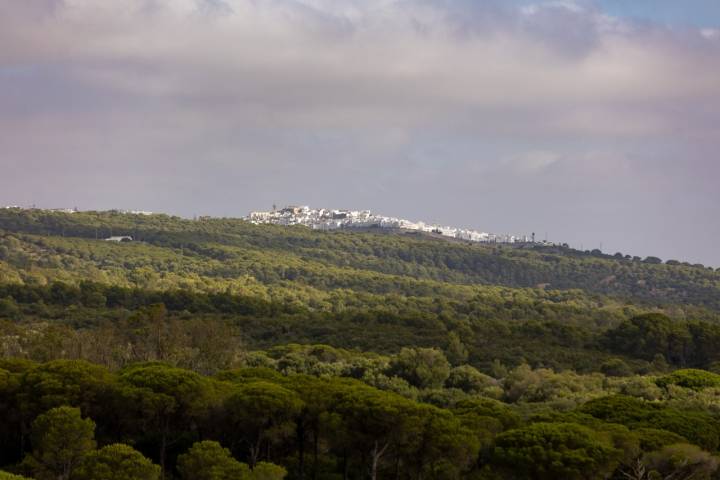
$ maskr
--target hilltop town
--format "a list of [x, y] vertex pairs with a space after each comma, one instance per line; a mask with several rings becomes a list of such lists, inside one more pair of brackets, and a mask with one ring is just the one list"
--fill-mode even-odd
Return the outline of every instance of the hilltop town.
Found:
[[[271, 224], [288, 226], [301, 225], [317, 230], [355, 229], [368, 228], [395, 229], [418, 232], [465, 241], [487, 243], [538, 243], [554, 245], [546, 241], [536, 242], [535, 235], [520, 235], [492, 233], [463, 228], [434, 224], [375, 214], [369, 210], [315, 209], [305, 206], [288, 206], [280, 209], [274, 207], [272, 211], [252, 212], [241, 219], [254, 224]], [[78, 208], [53, 208], [21, 207], [16, 205], [1, 206], [1, 209], [32, 210], [71, 214], [79, 212]], [[154, 215], [151, 211], [114, 209], [111, 212], [129, 215]], [[119, 242], [133, 240], [130, 236], [112, 236], [106, 240]], [[196, 219], [203, 220], [214, 218], [210, 216], [202, 216]]]
[[534, 236], [491, 233], [462, 228], [425, 223], [421, 221], [415, 222], [405, 219], [374, 214], [368, 210], [359, 210], [313, 209], [307, 206], [288, 206], [284, 208], [265, 212], [252, 212], [245, 218], [253, 224], [302, 225], [319, 230], [329, 230], [349, 228], [377, 228], [398, 229], [422, 232], [439, 235], [456, 239], [474, 242], [503, 243], [524, 243], [534, 241]]

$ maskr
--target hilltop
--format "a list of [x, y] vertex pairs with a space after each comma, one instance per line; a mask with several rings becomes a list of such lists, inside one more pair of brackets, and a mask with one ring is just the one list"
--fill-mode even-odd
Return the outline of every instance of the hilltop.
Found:
[[372, 228], [396, 230], [433, 234], [443, 237], [472, 242], [495, 243], [522, 243], [535, 242], [534, 236], [490, 233], [469, 229], [428, 223], [421, 221], [415, 221], [372, 213], [370, 210], [314, 209], [307, 206], [289, 206], [281, 209], [274, 209], [268, 212], [253, 212], [244, 218], [253, 224], [302, 225], [315, 229], [323, 230]]

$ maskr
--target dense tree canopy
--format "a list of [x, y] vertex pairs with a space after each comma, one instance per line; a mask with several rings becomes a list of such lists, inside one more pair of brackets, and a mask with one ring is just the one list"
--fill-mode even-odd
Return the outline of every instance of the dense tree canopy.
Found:
[[[699, 266], [537, 245], [501, 246], [451, 242], [400, 232], [328, 232], [255, 225], [232, 219], [185, 220], [161, 215], [139, 216], [110, 212], [63, 214], [38, 211], [0, 210], [0, 467], [0, 479], [19, 474], [37, 480], [177, 479], [210, 480], [289, 480], [595, 478], [710, 478], [717, 473], [720, 442], [720, 380], [720, 272]], [[109, 235], [132, 235], [132, 242], [103, 242]]]

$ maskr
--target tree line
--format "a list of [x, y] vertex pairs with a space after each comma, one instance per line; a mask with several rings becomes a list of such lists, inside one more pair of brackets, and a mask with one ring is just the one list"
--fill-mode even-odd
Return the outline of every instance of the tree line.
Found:
[[[210, 377], [157, 362], [133, 364], [114, 372], [85, 361], [62, 360], [40, 363], [8, 359], [0, 361], [0, 463], [6, 471], [36, 479], [98, 480], [102, 479], [145, 480], [168, 478], [203, 480], [246, 479], [460, 479], [565, 478], [569, 479], [656, 478], [709, 479], [719, 465], [714, 453], [720, 444], [720, 423], [716, 414], [696, 401], [679, 403], [679, 392], [714, 394], [720, 375], [684, 370], [657, 378], [656, 383], [666, 400], [649, 401], [639, 396], [612, 394], [588, 399], [569, 409], [529, 407], [533, 402], [509, 404], [478, 393], [440, 406], [376, 388], [355, 379], [279, 372], [262, 366], [225, 370]], [[406, 353], [395, 365], [412, 382], [429, 387], [448, 372], [426, 373], [419, 365], [437, 365], [438, 359], [416, 357], [427, 353], [415, 351]]]

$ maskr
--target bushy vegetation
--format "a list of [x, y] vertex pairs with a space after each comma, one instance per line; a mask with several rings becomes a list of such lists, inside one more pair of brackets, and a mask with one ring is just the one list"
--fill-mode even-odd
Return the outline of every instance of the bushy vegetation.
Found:
[[[717, 475], [720, 434], [720, 334], [720, 273], [701, 266], [576, 251], [561, 247], [477, 245], [388, 232], [316, 232], [300, 227], [255, 226], [233, 219], [184, 220], [163, 215], [141, 216], [112, 212], [64, 214], [38, 211], [0, 210], [0, 450], [0, 479], [126, 480], [141, 479], [223, 480], [322, 479], [575, 479], [632, 478], [710, 479]], [[119, 243], [102, 241], [109, 235], [132, 235], [135, 241]]]
[[[419, 366], [431, 368], [442, 359], [442, 352], [405, 351], [395, 359], [372, 358], [317, 345], [263, 353], [265, 367], [238, 367], [209, 376], [155, 362], [130, 365], [116, 372], [79, 360], [59, 360], [43, 363], [9, 360], [0, 363], [0, 412], [5, 422], [0, 437], [1, 462], [7, 469], [39, 480], [61, 478], [85, 480], [179, 478], [183, 479], [382, 478], [606, 478], [636, 470], [676, 472], [686, 468], [697, 478], [708, 478], [718, 468], [715, 453], [720, 443], [720, 419], [716, 401], [720, 389], [698, 391], [676, 385], [669, 391], [656, 387], [654, 377], [604, 378], [601, 374], [583, 375], [536, 370], [523, 366], [508, 371], [503, 378], [486, 377], [481, 389], [460, 390], [448, 383], [452, 373], [440, 370], [433, 376], [444, 383], [415, 387], [410, 384], [417, 374], [406, 370], [395, 376], [396, 364], [414, 356]], [[287, 358], [304, 359], [307, 372], [290, 371]], [[676, 456], [674, 468], [663, 455], [669, 447]], [[257, 354], [245, 363], [259, 362]]]
[[[274, 284], [289, 280], [323, 290], [330, 288], [351, 288], [374, 293], [437, 294], [437, 282], [455, 285], [500, 285], [518, 288], [580, 289], [589, 293], [628, 297], [656, 303], [699, 305], [720, 310], [720, 273], [706, 267], [673, 262], [666, 264], [625, 257], [604, 255], [599, 252], [581, 252], [567, 248], [532, 245], [526, 248], [441, 241], [416, 235], [406, 235], [312, 231], [304, 227], [257, 226], [237, 219], [206, 219], [194, 221], [161, 215], [144, 216], [107, 212], [85, 212], [66, 214], [34, 210], [25, 211], [8, 209], [0, 211], [0, 228], [10, 233], [0, 248], [0, 258], [12, 268], [5, 274], [11, 277], [30, 266], [39, 278], [50, 276], [60, 279], [69, 270], [81, 273], [83, 279], [111, 279], [115, 282], [144, 288], [190, 286], [209, 288], [232, 285], [237, 278], [248, 277], [249, 283]], [[131, 235], [138, 241], [118, 246], [94, 241], [112, 235]], [[18, 251], [18, 244], [26, 244]]]

